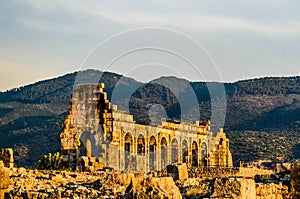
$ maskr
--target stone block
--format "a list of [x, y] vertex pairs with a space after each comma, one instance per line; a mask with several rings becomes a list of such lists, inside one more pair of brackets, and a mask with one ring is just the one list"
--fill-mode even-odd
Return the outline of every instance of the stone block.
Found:
[[161, 195], [162, 195], [167, 198], [181, 199], [182, 197], [178, 188], [175, 184], [175, 183], [171, 177], [165, 177], [161, 178], [151, 178], [148, 182], [148, 186], [153, 187], [153, 189], [159, 190], [161, 193], [158, 194]]
[[102, 170], [104, 166], [104, 164], [100, 162], [96, 162], [95, 161], [94, 166], [95, 171], [100, 170]]
[[[238, 197], [236, 198], [241, 199], [245, 199], [243, 198], [252, 199], [256, 199], [256, 192], [255, 183], [254, 179], [246, 179], [242, 178], [244, 179], [240, 179], [241, 185], [241, 189], [240, 187], [241, 193], [242, 194]], [[261, 194], [264, 194], [262, 193], [263, 191], [261, 190]]]
[[186, 164], [184, 163], [185, 164], [173, 165], [168, 165], [167, 167], [167, 171], [169, 176], [173, 177], [174, 180], [179, 180], [183, 181], [187, 179], [188, 177], [188, 170]]

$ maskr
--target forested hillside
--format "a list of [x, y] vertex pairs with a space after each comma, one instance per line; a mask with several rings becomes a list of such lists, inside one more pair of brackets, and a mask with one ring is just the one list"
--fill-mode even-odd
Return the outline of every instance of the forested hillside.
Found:
[[[269, 77], [224, 84], [227, 98], [227, 107], [225, 127], [232, 144], [231, 148], [235, 161], [252, 161], [265, 158], [272, 159], [290, 160], [297, 157], [297, 151], [299, 151], [300, 109], [300, 77]], [[39, 82], [19, 88], [0, 93], [0, 147], [14, 147], [16, 163], [20, 165], [33, 166], [40, 155], [59, 150], [59, 136], [63, 120], [67, 113], [68, 104], [75, 80], [78, 73], [72, 73], [60, 77]], [[80, 79], [80, 83], [87, 83], [98, 78], [102, 75], [100, 81], [105, 83], [105, 89], [110, 99], [117, 84], [120, 92], [116, 101], [121, 107], [125, 102], [129, 102], [129, 111], [138, 123], [149, 124], [149, 104], [161, 104], [164, 108], [168, 117], [172, 119], [180, 119], [180, 103], [173, 91], [180, 95], [184, 95], [185, 90], [180, 90], [183, 84], [188, 83], [196, 94], [200, 110], [200, 119], [210, 119], [210, 110], [211, 104], [206, 82], [191, 82], [173, 77], [162, 77], [163, 81], [168, 81], [172, 86], [171, 90], [157, 83], [160, 79], [144, 84], [117, 74], [92, 70], [81, 72], [86, 79]], [[128, 92], [138, 88], [127, 100]], [[194, 110], [198, 107], [189, 107]]]

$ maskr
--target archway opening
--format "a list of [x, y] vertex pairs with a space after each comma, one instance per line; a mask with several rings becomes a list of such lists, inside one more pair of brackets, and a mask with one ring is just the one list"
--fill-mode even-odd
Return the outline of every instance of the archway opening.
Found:
[[171, 157], [172, 163], [176, 163], [178, 160], [178, 143], [176, 139], [174, 138], [171, 143]]
[[192, 145], [192, 166], [198, 167], [198, 146], [196, 141], [194, 141]]
[[154, 136], [152, 136], [150, 137], [149, 148], [149, 166], [151, 171], [155, 170], [156, 153], [156, 140]]
[[207, 144], [204, 142], [203, 141], [201, 148], [201, 162], [202, 166], [208, 166], [207, 159]]
[[188, 163], [188, 144], [186, 140], [183, 140], [182, 145], [182, 163]]
[[95, 142], [93, 135], [89, 132], [85, 132], [80, 135], [81, 149], [80, 147], [81, 151], [80, 152], [81, 156], [93, 157], [93, 156], [97, 155], [96, 151]]
[[137, 141], [137, 154], [140, 155], [145, 155], [145, 141], [144, 136], [140, 134]]
[[124, 146], [124, 155], [125, 165], [125, 169], [128, 169], [130, 158], [130, 157], [132, 150], [132, 137], [130, 133], [128, 133], [125, 135]]
[[165, 168], [167, 165], [167, 142], [166, 138], [163, 137], [161, 140], [161, 170]]

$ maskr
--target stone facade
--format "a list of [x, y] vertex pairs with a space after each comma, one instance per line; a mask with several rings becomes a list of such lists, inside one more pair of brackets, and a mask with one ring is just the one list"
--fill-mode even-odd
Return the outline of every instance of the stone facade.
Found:
[[76, 86], [69, 104], [69, 112], [64, 122], [63, 130], [60, 136], [61, 140], [61, 150], [64, 160], [68, 162], [70, 168], [76, 169], [85, 167], [91, 170], [97, 170], [102, 166], [114, 168], [121, 171], [128, 171], [145, 172], [157, 170], [163, 170], [167, 165], [175, 163], [186, 163], [188, 167], [199, 167], [203, 166], [216, 167], [232, 167], [232, 158], [229, 148], [229, 141], [221, 128], [215, 137], [210, 130], [210, 121], [197, 121], [193, 123], [179, 122], [181, 123], [163, 122], [157, 126], [151, 126], [138, 124], [134, 121], [133, 116], [128, 114], [124, 111], [117, 109], [116, 105], [112, 105], [107, 98], [107, 94], [104, 90], [104, 84], [85, 84]]

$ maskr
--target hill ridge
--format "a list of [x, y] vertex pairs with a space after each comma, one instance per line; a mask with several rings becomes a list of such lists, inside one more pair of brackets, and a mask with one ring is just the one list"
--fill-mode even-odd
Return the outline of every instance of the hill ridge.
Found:
[[[16, 163], [22, 165], [33, 165], [40, 155], [44, 153], [59, 150], [59, 135], [64, 117], [68, 109], [68, 103], [78, 71], [54, 78], [40, 81], [5, 92], [0, 92], [0, 134], [2, 138], [0, 141], [0, 147], [11, 147], [15, 149], [16, 153]], [[225, 131], [229, 131], [244, 132], [248, 131], [289, 132], [298, 132], [300, 129], [300, 76], [295, 76], [291, 77], [268, 77], [253, 79], [243, 80], [232, 83], [224, 83], [225, 90], [227, 95], [227, 109], [225, 125]], [[88, 70], [86, 71], [80, 71], [96, 78], [101, 75], [101, 79], [105, 84], [105, 90], [108, 94], [109, 100], [116, 86], [120, 92], [116, 101], [121, 110], [129, 102], [129, 113], [134, 115], [135, 120], [139, 123], [145, 124], [149, 124], [149, 118], [147, 104], [161, 104], [165, 109], [169, 118], [180, 119], [180, 104], [174, 94], [167, 88], [154, 82], [145, 84], [119, 74], [94, 70]], [[218, 82], [193, 82], [175, 77], [161, 77], [155, 80], [157, 81], [161, 78], [172, 83], [172, 87], [176, 88], [184, 81], [188, 81], [195, 93], [199, 104], [200, 114], [200, 119], [210, 119], [210, 109], [211, 105], [209, 92], [206, 83], [223, 84]], [[38, 140], [43, 138], [46, 143], [44, 148]], [[237, 144], [237, 136], [232, 135], [233, 143]], [[178, 94], [184, 95], [184, 90], [177, 89]], [[134, 90], [134, 91], [128, 99], [128, 92]], [[118, 80], [122, 79], [122, 83], [117, 85]], [[232, 147], [236, 151], [236, 145]], [[87, 79], [87, 83], [91, 80]]]

